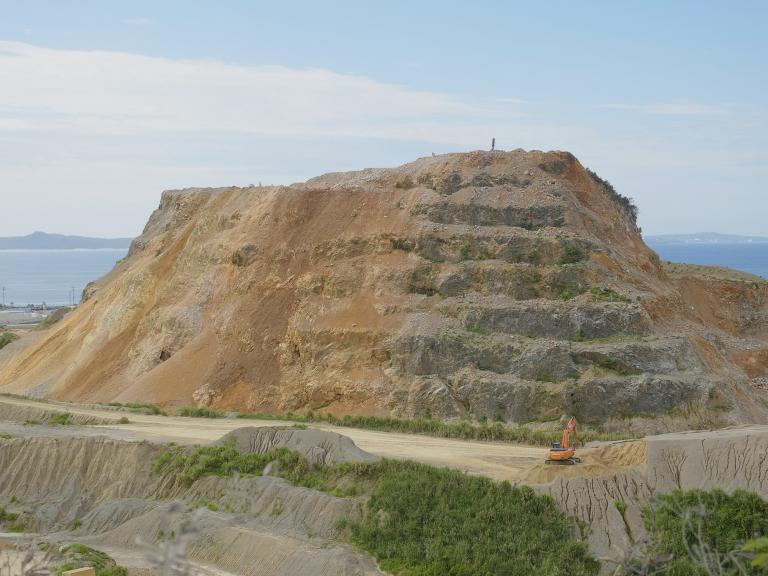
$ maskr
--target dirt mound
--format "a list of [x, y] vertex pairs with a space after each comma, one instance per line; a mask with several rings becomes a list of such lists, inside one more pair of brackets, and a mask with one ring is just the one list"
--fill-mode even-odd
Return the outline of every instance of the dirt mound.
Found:
[[275, 448], [285, 448], [304, 454], [309, 461], [314, 464], [322, 464], [330, 466], [346, 462], [353, 462], [376, 461], [377, 457], [358, 448], [350, 438], [337, 433], [313, 429], [278, 428], [258, 427], [245, 427], [233, 431], [222, 437], [216, 444], [232, 444], [241, 452], [264, 453]]
[[523, 482], [532, 484], [547, 483], [559, 478], [587, 478], [604, 476], [617, 473], [627, 469], [646, 465], [646, 441], [625, 442], [607, 443], [578, 450], [577, 456], [581, 459], [581, 464], [574, 466], [551, 464], [539, 464], [528, 468], [521, 478]]
[[706, 278], [690, 273], [667, 274], [656, 256], [643, 242], [629, 203], [567, 152], [474, 152], [424, 158], [397, 168], [330, 174], [291, 186], [167, 191], [128, 255], [111, 273], [89, 288], [83, 304], [0, 367], [0, 385], [4, 390], [81, 401], [144, 401], [166, 406], [198, 404], [227, 410], [273, 412], [320, 410], [342, 414], [488, 418], [522, 422], [572, 413], [587, 421], [603, 421], [614, 415], [661, 414], [690, 405], [719, 417], [726, 412], [734, 422], [768, 422], [767, 391], [757, 384], [768, 375], [768, 283]]

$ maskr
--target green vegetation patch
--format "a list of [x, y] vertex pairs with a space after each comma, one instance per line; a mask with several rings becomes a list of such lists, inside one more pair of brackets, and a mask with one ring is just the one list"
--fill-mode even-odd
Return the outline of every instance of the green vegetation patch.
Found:
[[[633, 561], [633, 565], [626, 570], [626, 574], [638, 573], [632, 570], [643, 565], [653, 568], [653, 573], [664, 574], [671, 576], [704, 576], [715, 573], [724, 575], [767, 574], [756, 565], [752, 565], [752, 561], [759, 561], [761, 549], [759, 539], [768, 537], [768, 503], [754, 493], [738, 490], [730, 494], [717, 489], [709, 491], [702, 490], [676, 491], [661, 496], [650, 506], [645, 507], [642, 512], [644, 524], [650, 535], [650, 542], [644, 559]], [[712, 572], [713, 567], [717, 567], [717, 572]], [[751, 539], [758, 539], [747, 544]]]
[[623, 295], [610, 288], [604, 287], [592, 287], [589, 291], [592, 300], [596, 302], [618, 302], [627, 303], [631, 302], [630, 298]]
[[25, 522], [21, 519], [19, 514], [11, 512], [0, 506], [0, 527], [3, 527], [5, 531], [17, 533], [23, 532], [27, 529]]
[[575, 244], [564, 242], [561, 247], [559, 263], [564, 265], [567, 264], [572, 264], [580, 262], [586, 259], [587, 255], [584, 249]]
[[180, 484], [189, 485], [199, 478], [207, 476], [231, 476], [236, 472], [243, 475], [261, 475], [267, 464], [276, 462], [282, 476], [299, 484], [303, 484], [305, 476], [309, 476], [312, 471], [303, 456], [287, 449], [274, 449], [262, 454], [240, 452], [230, 444], [215, 446], [203, 446], [191, 450], [175, 445], [169, 445], [154, 464], [155, 473], [173, 476]]
[[2, 332], [0, 335], [0, 349], [4, 348], [7, 345], [19, 338], [16, 334], [9, 332]]
[[[277, 474], [295, 485], [304, 486], [340, 496], [359, 495], [369, 496], [366, 516], [360, 524], [340, 523], [339, 530], [347, 533], [353, 543], [372, 554], [384, 569], [404, 576], [451, 575], [460, 576], [523, 575], [596, 575], [599, 568], [597, 561], [591, 558], [583, 544], [572, 538], [570, 522], [558, 511], [551, 497], [537, 495], [527, 487], [520, 488], [456, 471], [406, 461], [384, 460], [362, 463], [350, 463], [329, 467], [310, 464], [301, 454], [285, 449], [272, 450], [264, 454], [244, 454], [231, 445], [189, 448], [169, 445], [155, 464], [155, 471], [187, 484], [207, 475], [229, 476], [235, 473], [260, 475], [267, 464], [274, 461]], [[282, 503], [277, 503], [271, 513], [277, 516], [283, 512]]]
[[159, 406], [149, 403], [141, 403], [129, 402], [127, 403], [111, 402], [106, 405], [113, 407], [116, 407], [122, 409], [127, 410], [133, 413], [149, 415], [167, 415]]
[[635, 224], [637, 223], [637, 219], [639, 214], [639, 210], [632, 199], [617, 192], [613, 186], [608, 181], [603, 179], [590, 169], [586, 167], [586, 170], [590, 177], [597, 183], [602, 186], [604, 190], [608, 193], [610, 197], [619, 207], [622, 212]]
[[72, 419], [71, 414], [63, 412], [55, 414], [48, 419], [48, 424], [55, 425], [70, 425], [74, 424]]
[[570, 536], [570, 525], [549, 497], [537, 495], [529, 487], [513, 487], [507, 482], [498, 484], [489, 479], [447, 469], [439, 469], [417, 463], [384, 460], [379, 464], [380, 472], [368, 504], [366, 517], [361, 525], [352, 527], [353, 541], [376, 557], [383, 569], [397, 574], [427, 576], [448, 575], [459, 576], [498, 575], [590, 575], [598, 573], [599, 563], [589, 556], [585, 546]]
[[75, 543], [66, 545], [59, 548], [59, 553], [67, 560], [62, 564], [51, 567], [51, 572], [59, 576], [66, 571], [72, 570], [85, 567], [94, 567], [97, 576], [127, 576], [128, 572], [126, 568], [118, 565], [109, 555], [84, 545]]
[[223, 413], [207, 407], [182, 407], [176, 411], [176, 416], [189, 417], [218, 418], [222, 418], [226, 415]]
[[[488, 423], [486, 419], [475, 423], [468, 420], [456, 421], [445, 421], [429, 418], [404, 419], [389, 417], [363, 416], [350, 416], [337, 417], [331, 414], [318, 414], [311, 412], [305, 415], [289, 413], [282, 415], [259, 413], [238, 413], [236, 418], [263, 420], [284, 420], [303, 423], [325, 423], [337, 426], [392, 432], [419, 434], [438, 437], [485, 441], [494, 441], [544, 446], [549, 446], [561, 437], [561, 430], [544, 430], [534, 429], [527, 426], [511, 426], [501, 422]], [[584, 427], [579, 432], [579, 436], [584, 442], [634, 439], [640, 437], [636, 434], [625, 434], [604, 432], [590, 428]]]
[[768, 537], [763, 537], [748, 541], [742, 549], [742, 551], [750, 560], [750, 567], [757, 571], [762, 570], [763, 574], [768, 573]]

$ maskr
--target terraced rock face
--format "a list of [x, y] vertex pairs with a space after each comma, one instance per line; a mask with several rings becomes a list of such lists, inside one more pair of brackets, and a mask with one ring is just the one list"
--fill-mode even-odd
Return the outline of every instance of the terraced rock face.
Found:
[[668, 274], [643, 242], [627, 204], [569, 154], [515, 151], [457, 154], [425, 158], [398, 168], [326, 175], [295, 186], [166, 191], [145, 230], [113, 272], [88, 289], [85, 302], [44, 337], [0, 367], [0, 385], [5, 390], [73, 400], [122, 401], [209, 405], [224, 409], [284, 412], [309, 410], [378, 415], [497, 418], [518, 422], [573, 412], [587, 421], [715, 406], [739, 421], [765, 421], [768, 367], [768, 291], [767, 284], [706, 278], [686, 271]]

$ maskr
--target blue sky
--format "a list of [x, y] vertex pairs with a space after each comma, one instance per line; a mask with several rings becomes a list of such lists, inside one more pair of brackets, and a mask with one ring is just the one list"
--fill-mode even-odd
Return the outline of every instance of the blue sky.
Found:
[[0, 0], [0, 235], [23, 234], [35, 229], [98, 235], [133, 235], [139, 232], [163, 189], [190, 186], [293, 182], [329, 171], [396, 165], [430, 153], [485, 148], [493, 136], [501, 148], [568, 149], [638, 203], [645, 233], [716, 231], [767, 236], [768, 117], [767, 42], [762, 28], [768, 19], [768, 2], [683, 1], [417, 2], [141, 2]]

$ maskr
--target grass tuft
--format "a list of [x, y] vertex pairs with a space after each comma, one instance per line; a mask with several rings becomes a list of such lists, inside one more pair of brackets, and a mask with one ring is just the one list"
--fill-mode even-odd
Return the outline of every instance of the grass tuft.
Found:
[[111, 402], [106, 405], [108, 406], [115, 407], [127, 410], [133, 413], [149, 415], [161, 415], [165, 416], [166, 414], [159, 406], [149, 403], [139, 403], [131, 402], [125, 403], [115, 402]]
[[222, 418], [226, 415], [223, 413], [207, 407], [182, 407], [176, 411], [175, 415], [185, 417], [212, 418]]
[[4, 347], [19, 338], [17, 335], [11, 332], [4, 332], [0, 334], [0, 349], [4, 348]]

